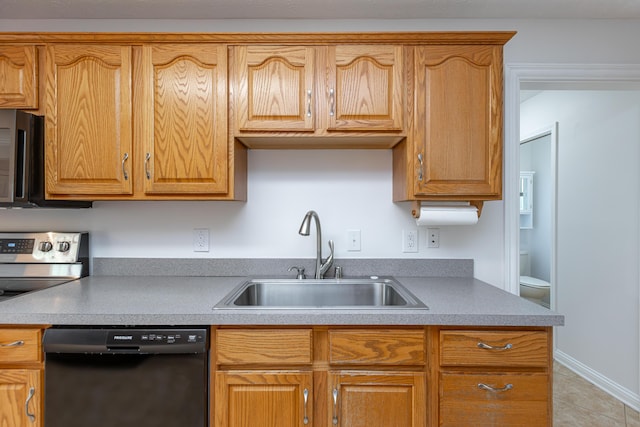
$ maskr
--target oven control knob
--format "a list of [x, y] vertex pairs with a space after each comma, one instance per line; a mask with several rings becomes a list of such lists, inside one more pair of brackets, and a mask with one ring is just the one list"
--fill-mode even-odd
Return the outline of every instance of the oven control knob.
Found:
[[52, 250], [53, 246], [51, 242], [49, 241], [44, 241], [40, 243], [39, 247], [40, 251], [44, 252], [48, 252]]
[[65, 252], [69, 251], [71, 246], [69, 241], [62, 241], [60, 242], [58, 242], [58, 246], [57, 250], [60, 252]]

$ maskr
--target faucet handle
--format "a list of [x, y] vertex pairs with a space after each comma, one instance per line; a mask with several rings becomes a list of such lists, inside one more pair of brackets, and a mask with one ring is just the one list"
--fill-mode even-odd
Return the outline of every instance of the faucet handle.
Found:
[[296, 270], [296, 278], [299, 280], [305, 279], [306, 278], [305, 273], [305, 269], [304, 267], [292, 266], [290, 267], [289, 267], [288, 271]]

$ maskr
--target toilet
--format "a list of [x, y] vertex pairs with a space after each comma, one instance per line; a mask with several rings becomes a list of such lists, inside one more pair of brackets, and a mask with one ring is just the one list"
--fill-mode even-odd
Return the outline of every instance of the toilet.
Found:
[[529, 276], [530, 272], [529, 254], [526, 252], [520, 252], [520, 296], [527, 299], [549, 308], [550, 290], [550, 283], [541, 279]]

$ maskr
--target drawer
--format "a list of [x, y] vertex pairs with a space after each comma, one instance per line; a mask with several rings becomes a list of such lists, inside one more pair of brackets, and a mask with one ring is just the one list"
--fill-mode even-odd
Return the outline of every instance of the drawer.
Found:
[[484, 426], [546, 426], [551, 418], [549, 396], [549, 377], [545, 374], [456, 374], [442, 373], [440, 379], [440, 426], [459, 426], [463, 425]]
[[0, 364], [13, 363], [42, 362], [42, 356], [40, 343], [42, 334], [40, 329], [15, 329], [0, 329]]
[[213, 350], [216, 355], [218, 365], [244, 365], [249, 364], [272, 365], [310, 365], [312, 361], [312, 329], [221, 329], [216, 331], [215, 347]]
[[329, 330], [329, 363], [335, 365], [369, 365], [373, 364], [380, 365], [425, 365], [425, 335], [423, 330], [398, 330], [394, 329], [384, 330], [372, 330], [359, 329], [355, 330]]
[[549, 342], [547, 333], [543, 331], [474, 331], [470, 330], [460, 331], [447, 330], [440, 332], [440, 366], [482, 366], [505, 367], [547, 367], [549, 363]]

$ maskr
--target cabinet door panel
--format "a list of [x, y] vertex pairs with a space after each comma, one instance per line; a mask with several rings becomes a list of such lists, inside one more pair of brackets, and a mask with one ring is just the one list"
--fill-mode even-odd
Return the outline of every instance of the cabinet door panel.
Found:
[[[215, 413], [215, 427], [297, 427], [312, 426], [312, 408], [313, 404], [312, 393], [312, 374], [300, 372], [217, 372], [215, 391], [216, 400]], [[305, 399], [305, 389], [307, 394]]]
[[36, 46], [0, 46], [0, 108], [20, 108], [29, 109], [38, 107], [37, 62]]
[[[477, 196], [486, 199], [501, 197], [502, 152], [502, 52], [499, 46], [430, 46], [416, 48], [416, 122], [414, 162], [417, 170], [422, 170], [422, 180], [417, 179], [416, 195], [463, 196]], [[424, 163], [420, 166], [417, 155], [422, 154]]]
[[[332, 387], [327, 398], [331, 401], [328, 406], [330, 425], [345, 427], [423, 427], [426, 423], [426, 409], [425, 378], [423, 373], [415, 372], [400, 373], [386, 372], [373, 372], [369, 373], [340, 371], [330, 374]], [[334, 390], [338, 390], [334, 405]]]
[[41, 395], [41, 370], [0, 369], [0, 422], [4, 425], [15, 427], [37, 427], [42, 425], [41, 418], [41, 407], [40, 403]]
[[334, 130], [403, 130], [403, 101], [404, 97], [403, 58], [401, 46], [329, 46], [329, 60], [330, 84], [329, 91], [333, 89], [334, 93], [329, 93], [329, 129]]
[[49, 45], [47, 49], [47, 91], [46, 114], [46, 186], [48, 194], [132, 194], [131, 158], [132, 154], [131, 105], [131, 48], [126, 46], [91, 46]]
[[316, 92], [314, 80], [315, 71], [315, 49], [310, 47], [280, 46], [240, 46], [234, 48], [234, 56], [236, 83], [236, 128], [240, 131], [314, 131], [315, 101]]
[[156, 45], [143, 47], [143, 107], [140, 111], [141, 119], [135, 125], [143, 127], [142, 142], [145, 148], [137, 160], [144, 169], [144, 193], [185, 193], [194, 194], [223, 193], [227, 191], [227, 144], [226, 83], [227, 79], [226, 50], [224, 46], [200, 44], [196, 45]]

